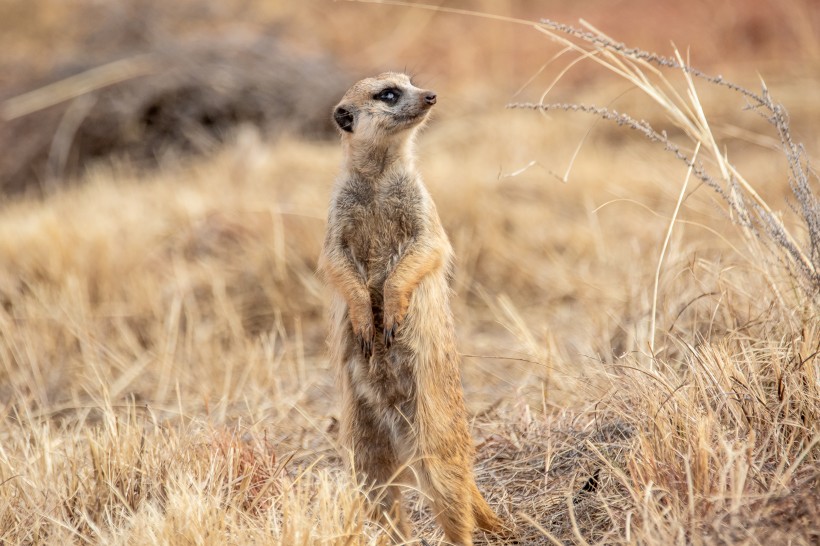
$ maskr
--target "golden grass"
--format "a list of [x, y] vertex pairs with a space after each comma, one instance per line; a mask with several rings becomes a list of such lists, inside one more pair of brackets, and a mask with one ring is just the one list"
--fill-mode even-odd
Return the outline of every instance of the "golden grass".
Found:
[[[419, 141], [421, 167], [458, 254], [455, 309], [463, 358], [464, 387], [478, 447], [478, 483], [498, 512], [514, 523], [523, 544], [816, 544], [819, 499], [820, 333], [817, 303], [776, 255], [732, 223], [724, 200], [694, 180], [676, 209], [688, 167], [649, 141], [576, 114], [505, 111], [442, 96], [442, 110]], [[268, 145], [247, 130], [219, 154], [140, 175], [117, 163], [91, 170], [84, 184], [46, 198], [3, 204], [0, 219], [0, 543], [386, 545], [386, 536], [364, 517], [368, 509], [339, 457], [335, 378], [324, 350], [326, 292], [314, 275], [329, 191], [341, 155], [336, 144], [286, 140]], [[786, 164], [762, 126], [740, 111], [742, 102], [723, 91], [695, 84], [714, 140], [711, 169], [728, 158], [802, 244], [806, 235], [787, 206]], [[662, 126], [667, 111], [653, 110], [616, 80], [576, 94]], [[411, 491], [416, 529], [431, 545], [443, 540], [430, 515]], [[790, 106], [794, 117], [817, 106], [797, 101]], [[682, 94], [687, 83], [668, 76]]]

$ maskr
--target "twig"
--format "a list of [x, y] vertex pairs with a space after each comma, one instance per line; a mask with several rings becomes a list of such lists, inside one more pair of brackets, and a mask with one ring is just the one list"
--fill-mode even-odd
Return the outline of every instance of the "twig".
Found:
[[9, 121], [78, 97], [87, 93], [130, 79], [148, 74], [155, 70], [156, 64], [152, 55], [145, 54], [129, 58], [119, 60], [91, 69], [37, 89], [6, 100], [0, 107], [0, 116]]

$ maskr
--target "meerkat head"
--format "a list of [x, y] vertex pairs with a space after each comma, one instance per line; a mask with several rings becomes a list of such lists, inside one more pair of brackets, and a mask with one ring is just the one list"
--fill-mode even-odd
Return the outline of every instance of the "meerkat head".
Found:
[[378, 76], [359, 81], [349, 89], [334, 110], [333, 117], [345, 140], [370, 143], [387, 142], [396, 138], [405, 139], [412, 134], [407, 132], [420, 126], [426, 119], [431, 107], [436, 103], [436, 93], [415, 87], [407, 75], [398, 73], [383, 73]]

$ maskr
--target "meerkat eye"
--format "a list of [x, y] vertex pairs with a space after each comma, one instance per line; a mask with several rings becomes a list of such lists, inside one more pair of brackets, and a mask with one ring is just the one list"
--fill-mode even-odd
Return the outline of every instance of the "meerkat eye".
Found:
[[401, 95], [401, 91], [396, 88], [388, 88], [383, 90], [374, 96], [374, 99], [379, 100], [391, 105], [397, 102]]

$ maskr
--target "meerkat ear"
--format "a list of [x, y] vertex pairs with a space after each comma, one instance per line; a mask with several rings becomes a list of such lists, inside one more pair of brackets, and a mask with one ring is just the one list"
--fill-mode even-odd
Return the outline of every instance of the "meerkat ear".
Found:
[[342, 131], [353, 133], [354, 114], [351, 110], [343, 106], [340, 106], [335, 109], [333, 117], [336, 123]]

